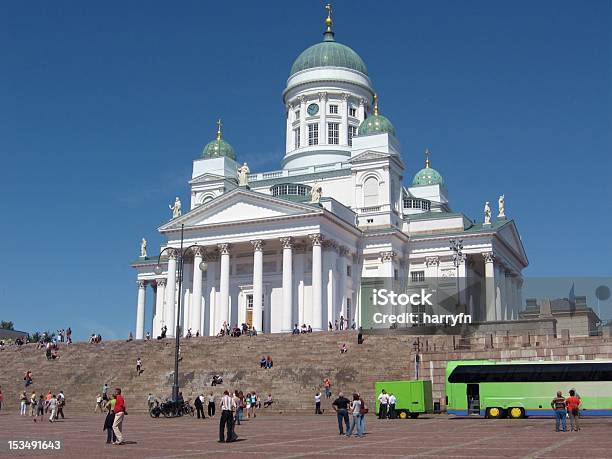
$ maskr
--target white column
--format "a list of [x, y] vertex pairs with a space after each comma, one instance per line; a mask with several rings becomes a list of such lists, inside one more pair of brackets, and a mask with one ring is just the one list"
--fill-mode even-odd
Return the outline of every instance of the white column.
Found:
[[365, 101], [364, 99], [360, 99], [359, 101], [358, 114], [358, 118], [360, 122], [360, 123], [364, 121], [365, 117]]
[[216, 280], [218, 269], [218, 258], [216, 254], [211, 254], [208, 260], [207, 281], [208, 315], [209, 313], [208, 334], [210, 336], [215, 336], [220, 330], [220, 324], [218, 320], [220, 316], [219, 305], [217, 299], [217, 291]]
[[294, 270], [293, 268], [296, 293], [296, 304], [293, 310], [294, 321], [298, 321], [298, 327], [305, 323], [304, 316], [304, 261], [305, 255], [301, 244], [297, 249], [296, 247]]
[[293, 261], [292, 257], [293, 253], [293, 239], [290, 237], [285, 237], [280, 239], [283, 248], [282, 269], [282, 290], [283, 294], [282, 315], [282, 331], [291, 331], [293, 327], [292, 319], [293, 301]]
[[293, 108], [291, 104], [286, 104], [286, 122], [287, 126], [286, 131], [286, 152], [292, 151], [294, 148], [294, 143], [292, 126], [293, 120]]
[[504, 274], [505, 277], [504, 282], [505, 289], [504, 292], [505, 297], [503, 299], [503, 303], [505, 307], [504, 320], [512, 320], [513, 309], [512, 296], [512, 273], [507, 269]]
[[[325, 290], [326, 295], [325, 299], [326, 311], [325, 315], [327, 319], [333, 326], [336, 318], [335, 311], [336, 307], [335, 300], [335, 293], [336, 289], [335, 280], [337, 245], [334, 241], [327, 240], [322, 242], [325, 249], [323, 256], [323, 270], [326, 289]], [[325, 329], [327, 329], [328, 323], [324, 322]]]
[[459, 304], [463, 307], [463, 311], [459, 311], [456, 313], [462, 313], [469, 314], [471, 313], [467, 304], [467, 276], [466, 261], [466, 257], [464, 254], [458, 261], [457, 273], [458, 279], [458, 298]]
[[320, 109], [319, 114], [320, 118], [319, 133], [319, 145], [328, 145], [327, 136], [326, 116], [327, 114], [327, 92], [320, 92], [319, 95]]
[[509, 281], [506, 285], [509, 285], [509, 312], [510, 310], [509, 319], [512, 320], [516, 320], [517, 318], [516, 289], [516, 279], [514, 275], [515, 274], [511, 274]]
[[216, 319], [218, 323], [218, 329], [221, 329], [224, 322], [230, 327], [229, 316], [229, 285], [230, 263], [230, 244], [227, 243], [217, 244], [220, 252], [220, 296], [219, 315]]
[[347, 316], [345, 306], [346, 306], [347, 292], [347, 259], [348, 249], [344, 246], [339, 247], [338, 268], [338, 298], [339, 300], [338, 309], [336, 312], [336, 316], [339, 320], [340, 316], [342, 316], [345, 320]]
[[340, 140], [339, 143], [341, 145], [348, 145], [348, 103], [349, 93], [342, 93], [341, 110], [341, 121], [339, 131]]
[[152, 333], [152, 338], [155, 338], [160, 335], [161, 331], [161, 327], [164, 322], [165, 300], [165, 295], [166, 279], [157, 279], [156, 306], [156, 313]]
[[516, 283], [516, 295], [517, 301], [516, 299], [517, 307], [517, 319], [518, 317], [518, 313], [521, 312], [523, 306], [522, 301], [522, 292], [523, 278], [519, 275], [517, 276]]
[[309, 235], [312, 245], [312, 307], [313, 319], [312, 328], [316, 331], [321, 331], [323, 328], [322, 293], [322, 281], [321, 277], [322, 273], [322, 261], [321, 246], [322, 238], [321, 234], [313, 234]]
[[164, 319], [164, 324], [167, 328], [167, 335], [165, 336], [171, 337], [175, 336], [176, 324], [175, 314], [176, 302], [176, 272], [177, 252], [174, 248], [168, 251], [168, 272]]
[[505, 279], [504, 270], [503, 266], [499, 263], [495, 265], [495, 281], [496, 289], [495, 287], [496, 301], [496, 320], [500, 321], [503, 320], [503, 303], [504, 299], [503, 296], [505, 287], [504, 284]]
[[496, 317], [496, 306], [495, 283], [495, 275], [494, 260], [495, 258], [493, 252], [486, 252], [482, 254], [485, 265], [485, 316], [487, 321], [494, 321]]
[[145, 316], [146, 282], [142, 280], [137, 281], [138, 287], [137, 313], [135, 338], [139, 340], [144, 338], [144, 326]]
[[300, 147], [308, 144], [307, 130], [306, 119], [306, 98], [303, 96], [299, 96], [300, 108]]
[[253, 325], [258, 333], [263, 332], [262, 316], [263, 302], [263, 249], [264, 241], [260, 240], [251, 241], [254, 250], [253, 263], [254, 261], [253, 270], [253, 308], [252, 315]]
[[382, 264], [382, 276], [390, 279], [393, 280], [394, 276], [394, 260], [397, 254], [393, 251], [388, 251], [384, 252], [380, 252], [379, 256], [380, 256]]
[[201, 313], [202, 309], [202, 272], [200, 268], [200, 264], [203, 258], [203, 251], [201, 247], [195, 247], [193, 250], [194, 257], [193, 270], [193, 281], [191, 305], [191, 319], [190, 324], [192, 328], [192, 333], [195, 335], [198, 330], [202, 335], [204, 331], [200, 329], [201, 325], [202, 317]]

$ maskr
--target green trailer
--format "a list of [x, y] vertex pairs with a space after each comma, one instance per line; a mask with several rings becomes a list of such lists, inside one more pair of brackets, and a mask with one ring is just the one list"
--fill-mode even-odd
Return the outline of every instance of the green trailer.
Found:
[[383, 381], [375, 383], [376, 411], [378, 415], [379, 409], [379, 404], [378, 397], [382, 392], [383, 388], [389, 394], [393, 394], [396, 398], [396, 404], [395, 408], [397, 415], [400, 419], [405, 419], [408, 417], [417, 418], [419, 414], [433, 412], [432, 391], [432, 383], [428, 380], [413, 380], [411, 381], [397, 380], [395, 381]]

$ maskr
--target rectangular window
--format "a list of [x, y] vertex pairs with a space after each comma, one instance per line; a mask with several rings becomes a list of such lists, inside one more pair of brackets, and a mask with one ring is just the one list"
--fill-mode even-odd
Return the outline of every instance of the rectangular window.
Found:
[[349, 110], [349, 116], [354, 117], [356, 117], [357, 112], [356, 108], [352, 107], [350, 107]]
[[357, 126], [348, 125], [348, 145], [351, 146], [352, 146], [352, 141], [353, 137], [357, 136], [357, 130], [358, 130]]
[[295, 110], [295, 120], [299, 120], [300, 118], [300, 110]]
[[352, 266], [348, 265], [345, 267], [347, 268], [346, 270], [346, 274], [349, 278], [351, 275], [351, 267]]
[[330, 105], [329, 108], [329, 113], [332, 114], [338, 114], [338, 105]]
[[339, 144], [339, 123], [328, 123], [328, 144], [332, 144], [335, 145]]
[[423, 271], [412, 271], [411, 274], [411, 278], [412, 282], [424, 282], [425, 280], [425, 272]]
[[294, 136], [294, 149], [296, 149], [300, 148], [300, 129], [299, 127], [293, 130]]
[[310, 146], [314, 145], [318, 145], [318, 123], [313, 123], [308, 125], [308, 145]]

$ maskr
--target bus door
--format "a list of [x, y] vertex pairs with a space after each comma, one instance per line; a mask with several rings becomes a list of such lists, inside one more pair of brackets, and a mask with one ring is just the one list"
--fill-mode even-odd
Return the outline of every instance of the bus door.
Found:
[[467, 391], [468, 413], [469, 415], [474, 414], [480, 414], [480, 407], [479, 388], [479, 384], [467, 384]]

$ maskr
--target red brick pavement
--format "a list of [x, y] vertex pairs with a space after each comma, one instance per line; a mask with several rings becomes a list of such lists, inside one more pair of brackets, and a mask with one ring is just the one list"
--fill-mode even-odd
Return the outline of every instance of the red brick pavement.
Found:
[[212, 457], [237, 458], [363, 457], [433, 457], [456, 458], [494, 457], [531, 458], [568, 458], [573, 457], [612, 458], [612, 418], [582, 419], [584, 428], [581, 432], [557, 433], [553, 431], [554, 421], [547, 419], [509, 420], [455, 419], [444, 416], [428, 416], [414, 420], [380, 421], [370, 416], [366, 422], [367, 434], [365, 438], [348, 438], [338, 435], [336, 418], [332, 416], [261, 416], [236, 427], [241, 441], [229, 444], [218, 444], [218, 418], [202, 420], [193, 418], [157, 419], [135, 414], [127, 417], [124, 426], [125, 438], [128, 444], [120, 446], [106, 445], [102, 415], [74, 415], [55, 423], [33, 423], [31, 419], [3, 411], [0, 415], [0, 439], [62, 439], [65, 447], [61, 453], [3, 452], [0, 457], [12, 458], [44, 455], [59, 458], [186, 458]]

